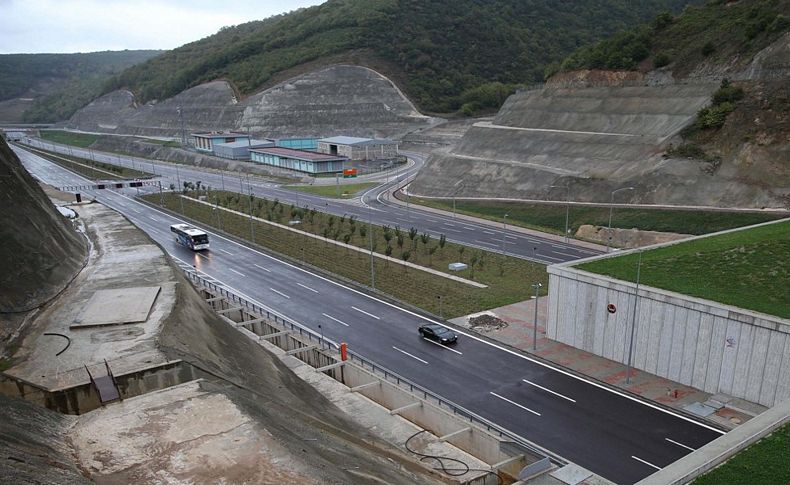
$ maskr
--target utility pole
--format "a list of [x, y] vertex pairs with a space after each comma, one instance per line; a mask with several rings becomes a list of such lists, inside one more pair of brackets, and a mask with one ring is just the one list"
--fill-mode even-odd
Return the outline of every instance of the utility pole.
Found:
[[609, 253], [611, 244], [612, 234], [612, 219], [614, 199], [614, 195], [618, 192], [628, 190], [635, 190], [635, 187], [625, 187], [623, 188], [617, 189], [611, 192], [610, 206], [608, 226], [607, 243], [607, 253]]
[[537, 352], [537, 339], [538, 317], [538, 307], [539, 289], [543, 286], [539, 282], [532, 285], [533, 288], [535, 288], [535, 305], [533, 325], [534, 325], [533, 332], [533, 352]]
[[637, 312], [638, 295], [640, 280], [642, 253], [641, 249], [638, 254], [637, 273], [634, 300], [632, 323], [630, 331], [628, 357], [626, 375], [626, 384], [630, 384], [630, 377], [632, 365], [633, 345], [635, 333]]
[[570, 186], [568, 185], [550, 185], [551, 188], [566, 188], [566, 206], [565, 229], [565, 242], [567, 243], [569, 239], [569, 212]]
[[371, 206], [368, 204], [369, 226], [368, 230], [369, 236], [370, 257], [371, 277], [371, 286], [375, 291], [375, 268], [373, 250], [373, 240], [372, 217], [372, 213]]
[[510, 215], [506, 212], [503, 217], [503, 223], [502, 248], [502, 252], [503, 256], [506, 256], [505, 241], [506, 243], [506, 218]]

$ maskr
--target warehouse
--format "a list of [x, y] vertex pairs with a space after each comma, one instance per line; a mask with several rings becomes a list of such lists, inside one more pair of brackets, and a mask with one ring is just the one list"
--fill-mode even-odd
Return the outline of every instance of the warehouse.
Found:
[[286, 148], [302, 150], [316, 151], [318, 144], [318, 138], [302, 137], [304, 138], [282, 138], [274, 139], [275, 146]]
[[343, 171], [344, 165], [346, 159], [342, 157], [323, 154], [307, 151], [278, 147], [251, 149], [250, 154], [253, 162], [275, 167], [307, 173], [313, 175], [333, 173], [339, 173]]
[[395, 159], [398, 155], [398, 145], [395, 141], [384, 139], [378, 139], [360, 138], [344, 136], [337, 136], [335, 137], [325, 138], [318, 141], [318, 152], [333, 155], [342, 156], [354, 161], [363, 161], [389, 159]]
[[219, 157], [235, 160], [250, 160], [250, 149], [255, 148], [264, 148], [276, 146], [275, 145], [274, 141], [266, 139], [263, 140], [249, 139], [237, 141], [230, 143], [215, 143], [213, 153]]
[[220, 144], [233, 143], [239, 141], [246, 141], [250, 138], [249, 134], [237, 132], [208, 132], [192, 133], [191, 136], [194, 147], [199, 151], [213, 153], [215, 144]]

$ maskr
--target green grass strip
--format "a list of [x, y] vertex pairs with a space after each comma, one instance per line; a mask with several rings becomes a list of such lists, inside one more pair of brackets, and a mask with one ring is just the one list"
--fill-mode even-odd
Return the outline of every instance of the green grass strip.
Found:
[[58, 130], [40, 130], [40, 136], [42, 139], [57, 143], [86, 148], [98, 140], [99, 136], [98, 135], [82, 133], [76, 133]]
[[[788, 216], [784, 214], [774, 214], [715, 211], [621, 208], [614, 208], [612, 212], [612, 227], [696, 235], [700, 235], [780, 219]], [[519, 202], [479, 201], [466, 201], [456, 200], [456, 213], [502, 222], [503, 214], [508, 214], [507, 223], [561, 235], [565, 228], [566, 205], [532, 204]], [[609, 208], [601, 207], [575, 206], [571, 205], [569, 213], [569, 227], [573, 235], [580, 226], [586, 224], [604, 227], [608, 226]], [[452, 201], [412, 197], [411, 202], [452, 212]]]
[[[756, 228], [709, 237], [643, 252], [640, 283], [646, 285], [790, 319], [790, 222], [780, 222]], [[609, 258], [578, 265], [578, 269], [604, 275], [631, 282], [635, 281], [638, 254], [634, 253], [613, 258]]]
[[790, 455], [790, 425], [786, 425], [742, 451], [720, 466], [695, 480], [693, 485], [769, 485], [790, 483], [790, 467], [787, 460]]
[[287, 189], [325, 197], [336, 198], [351, 198], [358, 194], [379, 184], [367, 182], [369, 183], [342, 184], [338, 185], [288, 185], [282, 187]]
[[[417, 269], [374, 258], [375, 288], [400, 300], [438, 315], [450, 318], [521, 301], [530, 298], [532, 291], [529, 284], [543, 282], [544, 294], [547, 283], [545, 266], [519, 259], [445, 242], [443, 248], [434, 237], [423, 243], [419, 235], [412, 241], [408, 236], [408, 229], [402, 230], [403, 247], [397, 244], [397, 237], [391, 228], [390, 256], [402, 260], [407, 253], [409, 262], [428, 267], [486, 284], [488, 288], [477, 288]], [[164, 206], [174, 212], [183, 214], [200, 225], [213, 227], [276, 252], [364, 285], [371, 285], [370, 256], [364, 252], [354, 251], [332, 244], [335, 240], [365, 248], [369, 247], [368, 225], [364, 222], [297, 208], [254, 197], [252, 203], [254, 216], [282, 224], [301, 215], [301, 223], [294, 227], [303, 231], [325, 235], [317, 238], [299, 234], [255, 220], [251, 223], [249, 217], [226, 212], [168, 192], [163, 196]], [[207, 193], [207, 200], [240, 212], [249, 213], [250, 199], [230, 192], [213, 192]], [[388, 245], [381, 227], [374, 226], [375, 252], [385, 254]], [[469, 269], [459, 272], [448, 272], [447, 263], [462, 261], [469, 265]], [[150, 202], [159, 205], [161, 200], [159, 194], [144, 196]]]

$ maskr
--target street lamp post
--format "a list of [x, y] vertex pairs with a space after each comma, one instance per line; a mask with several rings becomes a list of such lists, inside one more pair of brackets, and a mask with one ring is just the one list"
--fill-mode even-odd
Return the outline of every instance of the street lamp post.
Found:
[[506, 218], [510, 215], [506, 212], [503, 216], [503, 221], [502, 252], [503, 256], [506, 256], [505, 241], [506, 243]]
[[565, 229], [565, 242], [567, 243], [569, 239], [569, 207], [570, 185], [551, 185], [551, 188], [566, 188], [566, 206]]
[[626, 375], [626, 384], [630, 384], [630, 378], [632, 363], [633, 346], [635, 333], [637, 313], [638, 295], [640, 280], [641, 265], [642, 255], [642, 251], [639, 251], [638, 256], [637, 271], [633, 310], [632, 325], [630, 331], [629, 342], [628, 357]]
[[459, 191], [463, 188], [464, 188], [464, 183], [463, 179], [462, 179], [455, 183], [457, 187], [453, 193], [452, 192], [453, 200], [453, 217], [455, 220], [456, 216], [456, 196]]
[[534, 305], [535, 305], [533, 325], [533, 352], [536, 352], [537, 348], [537, 339], [538, 317], [538, 304], [539, 290], [542, 286], [540, 282], [531, 285], [535, 290], [535, 300]]
[[369, 235], [370, 261], [371, 275], [371, 286], [375, 291], [375, 268], [373, 250], [373, 240], [372, 217], [372, 213], [371, 206], [369, 203], [368, 207], [369, 223], [368, 231]]
[[611, 192], [610, 207], [608, 224], [607, 237], [607, 253], [610, 252], [611, 241], [612, 237], [612, 220], [614, 199], [614, 195], [618, 192], [628, 190], [635, 190], [635, 187], [625, 187], [623, 188], [617, 189]]

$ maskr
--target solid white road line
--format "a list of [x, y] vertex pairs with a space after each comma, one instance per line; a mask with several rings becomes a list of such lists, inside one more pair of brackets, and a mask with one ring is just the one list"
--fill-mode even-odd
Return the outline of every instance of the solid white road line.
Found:
[[238, 271], [233, 269], [234, 268], [227, 268], [231, 271], [243, 277], [246, 277], [246, 275]]
[[538, 416], [541, 416], [541, 414], [520, 404], [513, 401], [493, 392], [490, 392], [490, 394], [498, 398], [525, 410]]
[[290, 299], [291, 298], [287, 295], [275, 289], [270, 287], [269, 289], [274, 292], [286, 298]]
[[428, 364], [428, 362], [405, 351], [394, 346], [392, 346], [393, 349], [402, 353], [408, 356], [425, 364]]
[[233, 253], [230, 252], [224, 249], [220, 248], [218, 249], [223, 252], [224, 252], [229, 255], [233, 256]]
[[557, 254], [569, 257], [577, 257], [577, 255], [573, 255], [571, 254], [565, 253], [558, 251], [554, 251], [555, 254]]
[[322, 313], [323, 316], [343, 325], [347, 327], [350, 325], [340, 320], [325, 313]]
[[256, 267], [267, 272], [271, 272], [272, 271], [268, 269], [257, 264], [254, 264]]
[[[488, 341], [469, 333], [456, 330], [456, 333], [490, 346], [519, 358], [529, 361], [537, 365], [600, 389], [606, 391], [650, 408], [723, 435], [727, 433], [719, 429], [670, 410], [635, 397], [623, 392], [553, 366], [520, 353]], [[431, 323], [441, 324], [441, 323], [367, 294], [327, 278], [298, 267], [235, 241], [231, 240], [213, 232], [208, 232], [214, 237], [222, 239], [243, 249], [291, 268], [366, 298], [415, 317], [420, 318]], [[151, 207], [146, 207], [167, 217], [172, 217], [178, 222], [186, 223], [188, 221], [180, 220], [173, 215]], [[224, 285], [229, 289], [251, 301], [255, 301], [237, 289]], [[118, 194], [122, 197], [136, 204], [143, 204], [125, 195]], [[558, 259], [548, 257], [545, 259]], [[79, 177], [89, 182], [90, 180]], [[261, 306], [266, 306], [256, 301]]]
[[377, 316], [360, 309], [354, 306], [351, 306], [351, 308], [359, 312], [369, 316], [378, 320], [380, 320], [380, 317]]
[[673, 440], [669, 438], [665, 438], [665, 440], [678, 446], [682, 447], [691, 451], [695, 451], [695, 448], [693, 448], [679, 442]]
[[549, 389], [544, 387], [525, 379], [522, 379], [522, 381], [528, 384], [538, 388], [562, 398], [574, 403], [577, 402], [573, 399], [568, 397]]
[[298, 283], [297, 281], [297, 285], [302, 287], [310, 291], [315, 293], [319, 293], [318, 290], [316, 290], [312, 288], [301, 283]]
[[463, 355], [462, 352], [456, 350], [444, 345], [424, 337], [423, 336], [423, 340], [424, 340], [440, 347], [446, 350], [448, 350], [457, 354], [462, 355]]
[[638, 457], [632, 455], [631, 458], [632, 458], [657, 470], [661, 470], [661, 467], [659, 467], [649, 462]]

